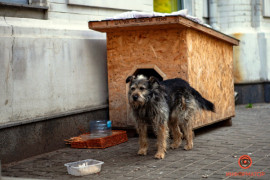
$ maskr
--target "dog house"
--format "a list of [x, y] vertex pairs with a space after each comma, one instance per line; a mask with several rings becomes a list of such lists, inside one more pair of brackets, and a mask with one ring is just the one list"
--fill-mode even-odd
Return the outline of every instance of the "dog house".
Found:
[[148, 76], [152, 75], [162, 80], [179, 77], [187, 81], [206, 98], [214, 103], [216, 107], [216, 113], [204, 112], [193, 120], [193, 127], [196, 128], [220, 121], [229, 119], [235, 115], [234, 94], [233, 69], [233, 46], [239, 44], [238, 40], [222, 33], [190, 20], [181, 16], [167, 16], [163, 17], [141, 18], [135, 19], [96, 21], [89, 21], [89, 28], [98, 31], [107, 33], [107, 57], [108, 79], [109, 101], [109, 110], [110, 118], [114, 127], [126, 127], [133, 126], [134, 122], [129, 117], [129, 112], [127, 97], [128, 85], [124, 82], [129, 75], [144, 74]]

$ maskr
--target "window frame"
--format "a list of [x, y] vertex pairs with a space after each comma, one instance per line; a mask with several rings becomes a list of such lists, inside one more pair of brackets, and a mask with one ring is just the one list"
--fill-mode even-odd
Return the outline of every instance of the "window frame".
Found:
[[19, 7], [28, 8], [35, 9], [39, 9], [48, 10], [47, 1], [48, 0], [45, 0], [45, 1], [44, 5], [36, 5], [34, 2], [33, 4], [33, 0], [23, 0], [26, 2], [21, 2], [21, 4], [19, 0], [8, 0], [13, 2], [7, 2], [7, 0], [0, 0], [0, 6], [4, 6]]
[[88, 1], [82, 0], [67, 0], [67, 4], [70, 5], [86, 6], [90, 7], [94, 7], [111, 9], [128, 10], [138, 10], [138, 11], [142, 9], [143, 3], [142, 5], [141, 1], [136, 0], [131, 3], [125, 3], [128, 1], [124, 0], [86, 0]]
[[189, 15], [193, 15], [193, 7], [194, 9], [193, 4], [193, 0], [182, 0], [181, 2], [183, 10], [184, 9], [188, 9], [188, 13]]
[[16, 4], [22, 4], [26, 5], [29, 4], [29, 0], [0, 0], [0, 3]]
[[203, 0], [203, 18], [209, 18], [209, 0]]
[[263, 17], [270, 17], [270, 0], [263, 0]]

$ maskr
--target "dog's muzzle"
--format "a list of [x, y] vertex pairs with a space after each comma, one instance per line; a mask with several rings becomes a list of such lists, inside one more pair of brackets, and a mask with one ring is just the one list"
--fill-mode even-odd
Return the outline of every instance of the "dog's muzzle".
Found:
[[133, 100], [133, 101], [137, 101], [139, 97], [136, 93], [135, 95], [132, 96]]

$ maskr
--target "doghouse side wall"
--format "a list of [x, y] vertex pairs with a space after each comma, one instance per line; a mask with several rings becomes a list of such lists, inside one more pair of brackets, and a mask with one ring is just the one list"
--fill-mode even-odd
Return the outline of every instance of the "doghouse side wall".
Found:
[[191, 85], [196, 89], [207, 99], [211, 101], [215, 104], [216, 109], [216, 113], [207, 112], [203, 112], [200, 116], [196, 117], [193, 126], [195, 128], [203, 126], [218, 121], [232, 117], [235, 113], [234, 96], [233, 71], [233, 46], [230, 44], [194, 30], [192, 29], [187, 29], [188, 61], [188, 80]]
[[187, 71], [187, 58], [186, 33], [186, 29], [159, 29], [155, 30], [147, 29], [149, 30], [133, 31], [127, 31], [111, 32], [107, 33], [107, 44], [108, 74], [109, 104], [110, 118], [114, 127], [125, 127], [134, 123], [130, 123], [131, 119], [127, 113], [126, 86], [125, 81], [127, 77], [136, 66], [144, 67], [142, 66], [156, 65], [162, 72], [166, 74], [166, 78], [171, 78], [180, 77], [187, 80], [188, 76]]

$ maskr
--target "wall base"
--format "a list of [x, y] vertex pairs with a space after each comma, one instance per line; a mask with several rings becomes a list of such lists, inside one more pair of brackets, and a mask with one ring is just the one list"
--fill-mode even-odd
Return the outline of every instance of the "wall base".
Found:
[[56, 150], [62, 148], [66, 147], [64, 140], [74, 136], [77, 136], [83, 132], [89, 131], [89, 123], [91, 120], [104, 119], [109, 119], [108, 108], [100, 109], [99, 110], [61, 117], [44, 121], [32, 123], [27, 124], [23, 125], [0, 129], [0, 159], [3, 165], [12, 162], [21, 160], [29, 157]]
[[270, 101], [270, 82], [263, 82], [265, 83], [247, 84], [235, 84], [235, 91], [238, 93], [238, 97], [236, 101], [236, 104], [241, 104], [256, 103], [260, 103], [264, 102], [269, 103]]

